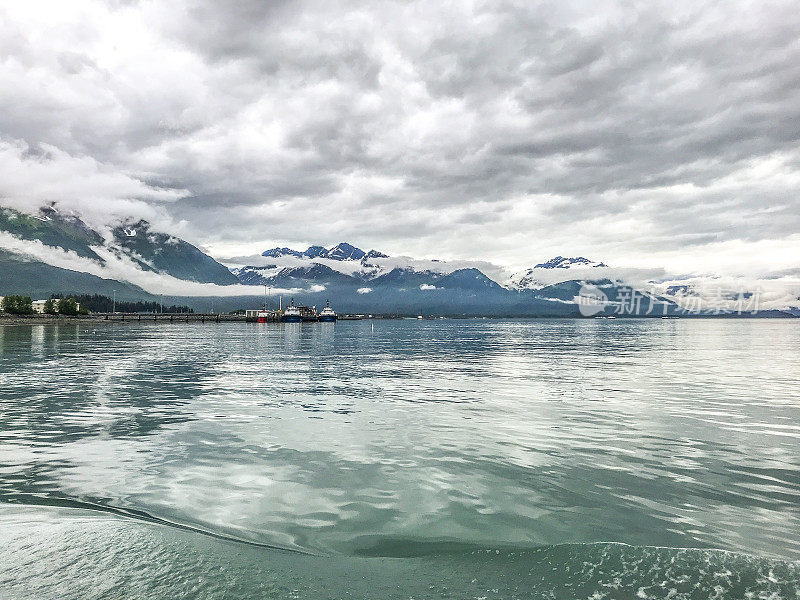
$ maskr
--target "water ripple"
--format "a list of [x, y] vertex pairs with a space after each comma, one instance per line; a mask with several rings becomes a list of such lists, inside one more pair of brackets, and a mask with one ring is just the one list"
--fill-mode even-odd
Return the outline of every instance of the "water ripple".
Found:
[[255, 543], [327, 554], [352, 554], [365, 539], [401, 539], [460, 544], [529, 546], [619, 541], [637, 546], [719, 548], [781, 559], [800, 559], [800, 411], [795, 390], [800, 368], [800, 328], [794, 322], [634, 321], [588, 321], [403, 321], [341, 322], [334, 327], [225, 324], [144, 325], [0, 327], [0, 496], [56, 504], [65, 497], [78, 504], [98, 503], [121, 511]]

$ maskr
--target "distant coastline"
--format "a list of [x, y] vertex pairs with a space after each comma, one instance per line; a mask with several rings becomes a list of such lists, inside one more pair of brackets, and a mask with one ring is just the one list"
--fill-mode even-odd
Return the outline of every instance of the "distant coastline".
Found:
[[[0, 326], [65, 325], [110, 324], [129, 324], [138, 323], [142, 324], [169, 323], [179, 324], [192, 323], [226, 323], [233, 322], [246, 323], [245, 319], [240, 316], [221, 313], [217, 315], [205, 315], [205, 320], [201, 314], [170, 313], [158, 314], [155, 320], [152, 315], [144, 314], [138, 315], [126, 314], [123, 319], [121, 314], [111, 315], [101, 314], [79, 315], [75, 316], [39, 314], [27, 315], [13, 315], [0, 312]], [[591, 321], [595, 317], [584, 317], [576, 315], [504, 315], [426, 315], [419, 321], [458, 320], [511, 320], [526, 321], [531, 320], [570, 321], [574, 320]], [[755, 315], [746, 314], [738, 315], [723, 314], [719, 315], [691, 314], [678, 317], [669, 317], [670, 320], [686, 319], [691, 320], [705, 319], [720, 320], [794, 320], [794, 316], [770, 310], [768, 315], [764, 313]], [[378, 314], [368, 317], [364, 316], [356, 319], [345, 316], [342, 321], [359, 320], [415, 320], [419, 318], [411, 315], [383, 315]], [[624, 315], [615, 319], [620, 321], [639, 320], [651, 321], [660, 320], [660, 317], [648, 316]]]

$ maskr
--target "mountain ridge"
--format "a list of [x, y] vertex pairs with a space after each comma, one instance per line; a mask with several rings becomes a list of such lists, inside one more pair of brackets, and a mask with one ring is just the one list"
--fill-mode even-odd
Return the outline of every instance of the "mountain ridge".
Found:
[[[308, 304], [331, 299], [340, 310], [379, 312], [476, 315], [581, 316], [580, 298], [584, 288], [595, 289], [607, 299], [601, 314], [620, 309], [632, 294], [653, 309], [654, 303], [666, 306], [666, 313], [679, 314], [681, 301], [705, 300], [703, 288], [692, 280], [661, 285], [651, 281], [649, 292], [626, 284], [607, 264], [582, 257], [557, 256], [499, 281], [475, 266], [489, 263], [425, 260], [389, 255], [374, 249], [367, 251], [345, 241], [328, 248], [315, 244], [302, 251], [277, 246], [260, 254], [266, 264], [228, 268], [181, 238], [155, 231], [145, 220], [120, 222], [102, 233], [91, 228], [78, 217], [44, 206], [37, 215], [24, 214], [9, 208], [0, 208], [0, 255], [0, 294], [29, 292], [41, 295], [66, 291], [85, 293], [107, 293], [118, 289], [132, 299], [154, 297], [154, 279], [149, 274], [169, 276], [173, 289], [181, 289], [181, 283], [196, 284], [191, 294], [171, 293], [172, 298], [231, 297], [218, 304], [232, 307], [238, 296], [240, 305], [252, 305], [258, 294], [253, 288], [262, 285], [279, 293], [300, 295]], [[732, 307], [752, 296], [728, 293], [723, 298]]]
[[308, 258], [310, 259], [321, 258], [340, 261], [359, 261], [365, 258], [369, 259], [374, 258], [388, 258], [387, 255], [373, 249], [367, 252], [353, 245], [346, 242], [341, 242], [329, 249], [323, 246], [315, 245], [310, 246], [304, 251], [299, 251], [291, 249], [287, 247], [277, 247], [262, 252], [262, 256], [270, 258], [280, 258], [288, 256], [299, 258]]
[[40, 242], [43, 246], [73, 252], [80, 257], [91, 261], [102, 267], [107, 265], [107, 259], [102, 255], [107, 251], [114, 257], [131, 261], [138, 269], [169, 275], [181, 280], [222, 285], [237, 284], [238, 280], [229, 269], [209, 256], [193, 245], [179, 238], [152, 230], [150, 224], [143, 220], [123, 222], [110, 229], [110, 237], [104, 235], [90, 227], [77, 216], [61, 213], [50, 207], [43, 207], [38, 214], [30, 215], [8, 208], [0, 208], [0, 230], [21, 240], [29, 242]]

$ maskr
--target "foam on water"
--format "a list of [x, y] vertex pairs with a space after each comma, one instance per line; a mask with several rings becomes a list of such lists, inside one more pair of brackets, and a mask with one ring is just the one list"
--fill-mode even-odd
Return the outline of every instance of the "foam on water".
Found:
[[800, 597], [800, 564], [713, 550], [657, 548], [603, 543], [558, 545], [524, 549], [468, 547], [417, 546], [410, 557], [397, 558], [398, 540], [387, 542], [388, 556], [378, 556], [380, 543], [372, 547], [373, 557], [300, 555], [238, 543], [166, 526], [74, 510], [6, 506], [0, 512], [0, 596], [5, 599], [186, 598], [300, 598], [308, 600], [342, 598], [476, 598], [566, 598], [793, 599]]
[[114, 325], [87, 332], [73, 326], [0, 328], [0, 598], [234, 597], [251, 598], [798, 598], [797, 561], [800, 556], [800, 410], [796, 393], [800, 367], [800, 322], [628, 321], [476, 321], [341, 323], [334, 326]]

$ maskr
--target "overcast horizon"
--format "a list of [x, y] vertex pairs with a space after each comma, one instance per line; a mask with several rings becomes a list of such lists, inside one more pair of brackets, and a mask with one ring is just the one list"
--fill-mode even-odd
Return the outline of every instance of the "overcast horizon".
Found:
[[356, 3], [352, 2], [17, 2], [0, 7], [0, 196], [3, 205], [29, 210], [51, 201], [96, 225], [124, 218], [146, 218], [156, 227], [195, 243], [221, 261], [256, 255], [273, 246], [333, 245], [342, 241], [396, 255], [454, 260], [481, 260], [512, 269], [532, 266], [556, 255], [583, 256], [615, 266], [684, 273], [759, 274], [798, 271], [800, 251], [800, 34], [800, 15], [794, 2], [732, 3], [658, 2], [636, 7], [623, 2], [548, 2]]

